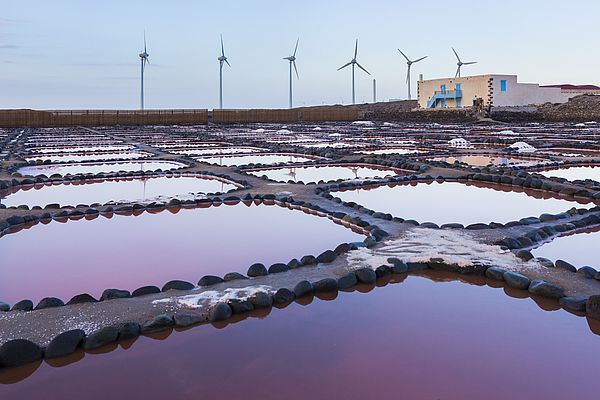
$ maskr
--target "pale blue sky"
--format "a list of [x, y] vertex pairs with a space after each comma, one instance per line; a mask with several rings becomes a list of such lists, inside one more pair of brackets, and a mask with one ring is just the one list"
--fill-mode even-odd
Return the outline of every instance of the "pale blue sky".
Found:
[[597, 27], [600, 5], [599, 0], [520, 0], [490, 1], [480, 0], [409, 2], [395, 0], [347, 1], [271, 1], [109, 0], [97, 1], [67, 0], [0, 0], [0, 108], [139, 108], [139, 54], [146, 29], [151, 64], [146, 75], [146, 108], [214, 108], [218, 102], [218, 78], [219, 34], [224, 36], [226, 53], [233, 68], [225, 68], [224, 106], [228, 108], [287, 107], [288, 65], [282, 58], [289, 55], [298, 36], [300, 41], [297, 57], [300, 80], [295, 82], [295, 105], [351, 102], [350, 70], [335, 71], [351, 59], [355, 38], [359, 38], [359, 62], [372, 73], [371, 77], [357, 70], [357, 101], [371, 101], [372, 78], [378, 79], [378, 99], [406, 98], [405, 62], [396, 49], [400, 48], [413, 58], [429, 55], [428, 59], [413, 66], [413, 81], [421, 73], [430, 78], [454, 75], [456, 61], [449, 47], [454, 46], [466, 61], [479, 60], [477, 65], [464, 67], [463, 74], [503, 73], [518, 74], [522, 82], [557, 83], [600, 83], [600, 57]]

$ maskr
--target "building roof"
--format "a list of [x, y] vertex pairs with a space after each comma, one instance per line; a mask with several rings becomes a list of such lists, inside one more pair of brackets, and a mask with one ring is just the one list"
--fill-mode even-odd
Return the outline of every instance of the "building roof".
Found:
[[595, 85], [584, 85], [562, 84], [557, 84], [555, 85], [548, 85], [542, 86], [540, 87], [554, 88], [558, 88], [566, 90], [582, 90], [580, 91], [589, 90], [596, 90], [600, 91], [600, 87], [599, 87]]

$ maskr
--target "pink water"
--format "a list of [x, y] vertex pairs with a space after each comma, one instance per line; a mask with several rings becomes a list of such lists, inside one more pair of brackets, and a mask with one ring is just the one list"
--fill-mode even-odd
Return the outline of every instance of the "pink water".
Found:
[[439, 157], [431, 158], [431, 160], [442, 161], [452, 164], [457, 161], [473, 166], [481, 167], [495, 165], [493, 166], [524, 165], [534, 165], [540, 162], [539, 161], [533, 160], [526, 160], [517, 158], [498, 156], [474, 155], [462, 155], [464, 156]]
[[151, 154], [146, 152], [121, 152], [119, 153], [107, 153], [85, 154], [36, 154], [26, 157], [27, 161], [39, 160], [48, 161], [55, 163], [68, 162], [80, 162], [102, 160], [138, 159], [139, 159], [151, 156]]
[[509, 186], [491, 185], [470, 185], [454, 182], [431, 182], [412, 185], [382, 186], [367, 190], [354, 190], [332, 193], [345, 201], [352, 201], [376, 211], [384, 212], [407, 219], [414, 219], [420, 222], [433, 222], [438, 224], [451, 223], [461, 223], [465, 224], [497, 222], [504, 223], [526, 217], [539, 216], [543, 213], [558, 213], [566, 211], [573, 207], [582, 207], [578, 202], [552, 198], [540, 192], [532, 191], [517, 191]]
[[[590, 331], [587, 320], [563, 311], [544, 312], [532, 299], [508, 297], [503, 290], [451, 281], [445, 275], [435, 275], [438, 283], [421, 277], [408, 277], [404, 282], [375, 289], [368, 293], [340, 293], [334, 301], [314, 300], [308, 307], [293, 303], [283, 310], [275, 309], [221, 329], [206, 325], [171, 334], [162, 340], [141, 337], [134, 343], [105, 354], [87, 354], [79, 361], [59, 368], [44, 363], [34, 372], [35, 366], [4, 372], [0, 375], [1, 382], [21, 381], [0, 386], [0, 398], [5, 399], [56, 399], [79, 398], [91, 400], [111, 398], [226, 399], [403, 399], [420, 400], [593, 399], [597, 398], [596, 378], [600, 363], [600, 337]], [[546, 309], [558, 309], [556, 302], [545, 302]], [[598, 322], [590, 321], [592, 328], [598, 333]]]
[[162, 161], [141, 161], [137, 162], [131, 161], [125, 162], [116, 162], [100, 163], [78, 164], [42, 165], [29, 166], [20, 168], [16, 171], [24, 175], [44, 175], [49, 176], [53, 174], [59, 174], [63, 175], [85, 173], [103, 173], [123, 171], [139, 171], [170, 170], [186, 167], [186, 165], [178, 162]]
[[9, 206], [27, 205], [32, 206], [44, 206], [55, 202], [61, 205], [70, 205], [100, 203], [102, 204], [110, 201], [121, 202], [133, 202], [140, 201], [147, 202], [176, 197], [182, 198], [204, 193], [226, 192], [237, 187], [214, 179], [207, 179], [192, 177], [157, 177], [159, 178], [133, 179], [120, 179], [107, 181], [79, 184], [37, 185], [26, 190], [21, 189], [11, 194], [5, 195], [0, 191], [0, 203]]
[[254, 171], [247, 172], [260, 177], [265, 175], [270, 179], [275, 181], [286, 182], [290, 180], [296, 181], [301, 181], [305, 183], [312, 182], [337, 180], [341, 179], [345, 180], [392, 176], [398, 175], [396, 171], [389, 169], [382, 169], [369, 167], [355, 166], [310, 166], [308, 167], [298, 167], [278, 168]]
[[[307, 254], [316, 255], [341, 243], [363, 240], [364, 236], [358, 234], [327, 219], [276, 206], [247, 206], [240, 204], [235, 206], [212, 207], [203, 209], [181, 210], [176, 214], [166, 211], [155, 214], [144, 213], [138, 216], [115, 216], [109, 219], [102, 216], [92, 221], [81, 220], [64, 223], [52, 222], [46, 225], [41, 224], [0, 238], [0, 252], [2, 259], [0, 286], [0, 300], [11, 303], [30, 297], [34, 302], [46, 296], [55, 296], [67, 301], [71, 296], [85, 292], [98, 297], [106, 287], [132, 290], [144, 285], [162, 285], [173, 278], [197, 282], [204, 274], [221, 275], [233, 271], [245, 273], [250, 265], [256, 262], [270, 264], [289, 261]], [[264, 221], [278, 221], [273, 224]]]
[[220, 157], [216, 156], [210, 157], [200, 157], [195, 159], [201, 162], [226, 166], [232, 166], [261, 163], [264, 164], [289, 163], [295, 163], [313, 161], [313, 159], [294, 155], [270, 154], [262, 154], [260, 155], [251, 155], [229, 156]]

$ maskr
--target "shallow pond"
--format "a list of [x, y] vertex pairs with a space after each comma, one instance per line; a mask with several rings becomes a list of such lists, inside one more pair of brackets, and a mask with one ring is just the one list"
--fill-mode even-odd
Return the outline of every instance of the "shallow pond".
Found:
[[[97, 399], [138, 397], [184, 399], [280, 399], [330, 398], [335, 399], [490, 399], [592, 399], [597, 397], [596, 378], [599, 367], [600, 337], [593, 333], [585, 319], [563, 311], [550, 312], [542, 310], [532, 299], [508, 297], [502, 289], [464, 284], [443, 275], [434, 275], [437, 281], [411, 275], [403, 282], [373, 289], [370, 293], [340, 293], [334, 301], [315, 299], [308, 306], [293, 303], [284, 309], [273, 309], [222, 328], [206, 325], [182, 331], [139, 338], [134, 343], [126, 342], [109, 353], [87, 354], [72, 364], [56, 368], [43, 362], [36, 371], [34, 365], [2, 373], [0, 381], [18, 383], [0, 385], [0, 396], [4, 399]], [[549, 309], [557, 309], [556, 302], [543, 303]], [[599, 322], [589, 321], [591, 328], [597, 331]], [[23, 380], [27, 368], [32, 375]]]
[[464, 156], [438, 157], [432, 158], [429, 160], [438, 161], [443, 161], [452, 164], [457, 161], [473, 166], [481, 167], [494, 165], [495, 166], [525, 166], [538, 164], [541, 162], [537, 160], [527, 160], [518, 158], [499, 156], [477, 155], [462, 155]]
[[255, 153], [260, 152], [267, 151], [267, 149], [252, 147], [235, 147], [217, 147], [202, 149], [197, 149], [175, 150], [169, 151], [172, 153], [179, 154], [183, 154], [192, 156], [207, 155], [213, 155], [222, 154], [226, 155], [231, 154], [238, 154]]
[[396, 148], [391, 148], [387, 149], [371, 150], [359, 151], [355, 153], [362, 154], [380, 155], [391, 154], [400, 154], [398, 155], [410, 154], [421, 153], [422, 151], [414, 149]]
[[413, 185], [382, 186], [366, 190], [362, 189], [331, 193], [335, 196], [347, 201], [355, 202], [365, 207], [407, 219], [414, 219], [420, 222], [433, 222], [438, 224], [451, 223], [460, 223], [465, 224], [498, 222], [503, 223], [531, 216], [539, 216], [544, 213], [556, 213], [563, 212], [573, 207], [582, 207], [579, 203], [562, 199], [551, 198], [540, 191], [525, 191], [515, 188], [484, 184], [466, 184], [454, 182], [432, 183], [421, 182]]
[[600, 182], [600, 166], [593, 167], [591, 166], [587, 166], [583, 167], [576, 167], [556, 169], [552, 170], [538, 172], [541, 174], [548, 177], [557, 177], [566, 179], [571, 181], [576, 180], [582, 180], [589, 179], [594, 180]]
[[76, 164], [48, 165], [40, 165], [21, 167], [16, 171], [23, 175], [44, 175], [49, 176], [55, 174], [67, 175], [68, 174], [90, 174], [124, 171], [144, 171], [169, 170], [187, 167], [182, 163], [166, 161], [140, 161], [138, 162], [119, 162]]
[[[364, 237], [324, 217], [319, 217], [277, 206], [247, 206], [241, 203], [235, 206], [226, 206], [181, 210], [176, 215], [166, 210], [155, 214], [144, 213], [138, 216], [114, 216], [110, 219], [101, 216], [92, 221], [70, 221], [64, 224], [53, 222], [46, 225], [41, 224], [0, 238], [0, 252], [3, 256], [0, 285], [0, 298], [10, 304], [27, 297], [35, 301], [47, 296], [56, 296], [66, 301], [74, 295], [85, 292], [98, 297], [105, 288], [135, 289], [148, 284], [160, 286], [172, 279], [184, 279], [195, 283], [204, 275], [211, 274], [220, 276], [233, 271], [245, 273], [250, 265], [256, 262], [270, 264], [289, 261], [307, 254], [317, 255], [344, 242], [361, 241]], [[264, 221], [278, 221], [273, 224]]]
[[102, 146], [85, 146], [71, 147], [49, 148], [34, 148], [30, 149], [31, 153], [39, 153], [48, 154], [70, 152], [82, 152], [105, 151], [120, 151], [133, 149], [134, 146], [130, 145], [106, 145]]
[[311, 166], [307, 167], [290, 167], [251, 171], [247, 172], [260, 177], [265, 175], [270, 179], [276, 181], [285, 182], [292, 180], [296, 182], [301, 181], [305, 183], [322, 181], [329, 181], [341, 179], [346, 180], [393, 176], [398, 174], [396, 171], [388, 169], [380, 169], [372, 167], [358, 166]]
[[252, 164], [260, 163], [263, 164], [292, 163], [297, 163], [313, 161], [315, 159], [296, 155], [276, 154], [262, 154], [259, 155], [224, 156], [220, 157], [217, 156], [196, 158], [197, 161], [211, 164], [215, 164], [223, 166], [234, 166]]
[[215, 179], [208, 179], [193, 177], [152, 177], [154, 178], [119, 179], [80, 184], [36, 185], [27, 189], [20, 189], [13, 193], [4, 195], [0, 191], [0, 203], [9, 206], [27, 205], [31, 207], [37, 205], [43, 207], [48, 204], [57, 203], [61, 205], [70, 205], [99, 203], [103, 204], [109, 201], [122, 202], [133, 202], [142, 201], [147, 202], [176, 197], [188, 197], [193, 194], [206, 193], [226, 192], [237, 187], [233, 185], [225, 183]]
[[547, 258], [553, 261], [560, 259], [564, 260], [572, 264], [578, 268], [584, 266], [591, 266], [600, 270], [600, 227], [595, 227], [574, 234], [557, 237], [550, 242], [546, 243], [531, 251], [535, 256]]
[[151, 156], [151, 154], [146, 152], [122, 152], [120, 153], [107, 153], [85, 154], [67, 154], [45, 155], [33, 155], [26, 157], [27, 161], [41, 160], [55, 163], [68, 162], [80, 162], [102, 160], [138, 159]]

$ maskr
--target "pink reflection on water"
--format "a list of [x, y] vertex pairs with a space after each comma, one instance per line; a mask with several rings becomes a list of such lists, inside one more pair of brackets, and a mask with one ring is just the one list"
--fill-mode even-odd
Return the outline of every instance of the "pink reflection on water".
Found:
[[358, 165], [349, 165], [347, 166], [296, 166], [248, 171], [248, 173], [258, 176], [266, 175], [270, 179], [275, 181], [286, 182], [290, 180], [297, 182], [301, 181], [305, 183], [323, 181], [358, 179], [392, 176], [398, 175], [398, 171], [390, 169], [360, 166]]
[[582, 166], [584, 167], [579, 167], [563, 168], [551, 170], [544, 171], [538, 172], [541, 174], [548, 177], [555, 177], [564, 178], [571, 181], [576, 180], [582, 180], [589, 179], [597, 181], [600, 181], [600, 166], [592, 167], [594, 166]]
[[232, 166], [261, 163], [264, 164], [289, 163], [293, 163], [314, 161], [314, 158], [310, 158], [291, 154], [288, 155], [284, 154], [262, 154], [258, 155], [227, 156], [220, 157], [218, 156], [208, 157], [202, 157], [196, 158], [197, 161], [205, 163], [214, 164], [225, 166]]
[[553, 261], [560, 259], [564, 260], [578, 267], [586, 266], [591, 266], [600, 269], [600, 226], [569, 235], [562, 236], [555, 238], [550, 242], [546, 243], [531, 251], [535, 256], [547, 258]]
[[162, 161], [142, 161], [138, 162], [130, 161], [125, 162], [117, 162], [81, 164], [70, 164], [40, 165], [30, 166], [19, 168], [17, 172], [23, 175], [45, 175], [49, 176], [53, 174], [62, 174], [60, 175], [87, 173], [103, 173], [123, 171], [154, 171], [159, 169], [164, 170], [168, 170], [186, 167], [186, 165], [178, 162]]
[[573, 399], [596, 398], [595, 380], [599, 366], [600, 338], [588, 330], [586, 320], [563, 311], [545, 313], [530, 299], [510, 298], [501, 290], [455, 282], [434, 282], [418, 277], [408, 277], [405, 282], [376, 289], [369, 293], [340, 293], [336, 301], [326, 302], [316, 299], [308, 306], [293, 304], [282, 310], [274, 309], [265, 319], [251, 318], [218, 330], [209, 325], [173, 333], [162, 342], [141, 337], [127, 351], [121, 348], [106, 354], [86, 354], [81, 361], [59, 368], [44, 364], [28, 378], [15, 384], [0, 386], [2, 399], [46, 398], [51, 399], [76, 398], [95, 399], [137, 397], [184, 399], [208, 398], [213, 399], [302, 399], [310, 398], [355, 399]]
[[389, 186], [381, 186], [366, 190], [352, 190], [337, 192], [333, 194], [345, 201], [355, 202], [373, 210], [384, 212], [407, 219], [414, 219], [420, 222], [433, 222], [438, 224], [451, 223], [460, 223], [464, 224], [498, 222], [503, 223], [531, 216], [538, 216], [544, 213], [559, 213], [581, 205], [576, 202], [544, 196], [543, 192], [525, 191], [508, 186], [477, 184], [466, 184], [455, 182], [434, 182], [407, 185]]
[[500, 156], [478, 155], [460, 155], [462, 156], [440, 157], [431, 158], [431, 160], [442, 161], [452, 164], [457, 161], [473, 166], [477, 166], [481, 167], [493, 165], [496, 166], [521, 165], [521, 166], [534, 165], [540, 162], [542, 160], [528, 160], [519, 158]]
[[215, 179], [205, 179], [193, 177], [151, 178], [121, 179], [80, 184], [40, 185], [36, 185], [30, 188], [18, 190], [14, 193], [5, 195], [0, 191], [0, 203], [10, 206], [26, 205], [31, 206], [39, 205], [43, 207], [48, 204], [55, 203], [62, 205], [70, 205], [100, 203], [102, 204], [111, 201], [133, 202], [138, 201], [152, 201], [161, 198], [178, 197], [198, 193], [207, 193], [226, 192], [237, 187], [231, 184], [227, 184]]
[[[196, 282], [205, 274], [221, 275], [234, 271], [245, 273], [248, 267], [255, 262], [269, 264], [289, 261], [307, 254], [318, 254], [343, 242], [361, 241], [364, 237], [333, 223], [326, 218], [317, 217], [275, 206], [247, 206], [240, 204], [236, 206], [224, 206], [180, 211], [175, 215], [166, 211], [153, 215], [146, 213], [136, 217], [116, 216], [110, 219], [100, 217], [93, 221], [70, 221], [65, 224], [54, 222], [47, 225], [39, 225], [0, 238], [0, 253], [3, 257], [0, 285], [0, 300], [13, 303], [27, 297], [35, 301], [47, 296], [55, 296], [67, 301], [71, 296], [84, 292], [99, 296], [106, 287], [132, 290], [144, 285], [162, 285], [173, 278]], [[275, 225], [264, 221], [278, 221]]]

